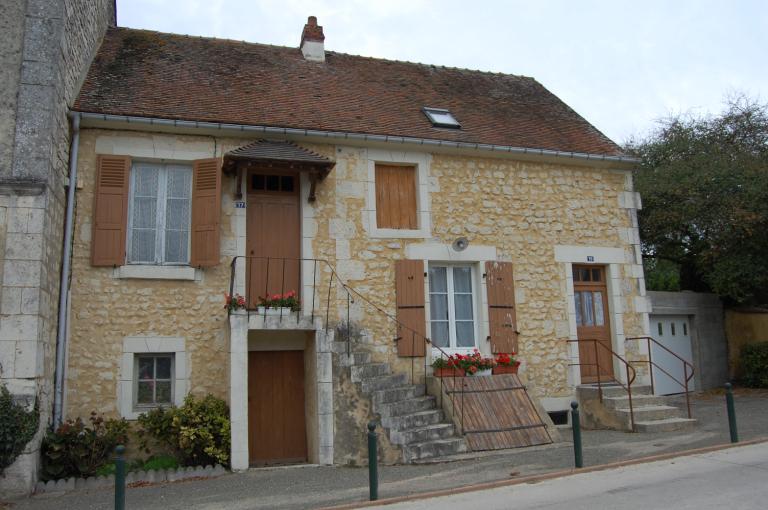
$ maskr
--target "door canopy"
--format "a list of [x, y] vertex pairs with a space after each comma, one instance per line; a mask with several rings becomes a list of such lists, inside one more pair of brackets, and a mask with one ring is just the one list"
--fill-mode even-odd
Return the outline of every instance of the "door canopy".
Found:
[[244, 172], [252, 168], [272, 168], [307, 173], [311, 183], [308, 200], [314, 202], [316, 183], [323, 180], [334, 166], [335, 162], [323, 156], [288, 141], [259, 140], [228, 152], [224, 154], [223, 172], [237, 175], [237, 182], [235, 194], [236, 199], [241, 199], [241, 180]]

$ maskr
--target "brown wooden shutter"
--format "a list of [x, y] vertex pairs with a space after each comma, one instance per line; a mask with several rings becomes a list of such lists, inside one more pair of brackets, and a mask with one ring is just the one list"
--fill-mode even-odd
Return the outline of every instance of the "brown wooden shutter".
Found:
[[221, 160], [217, 158], [194, 161], [193, 168], [192, 213], [191, 230], [191, 250], [190, 265], [196, 267], [210, 267], [218, 264], [220, 257], [221, 178]]
[[376, 208], [377, 228], [408, 229], [418, 229], [416, 191], [416, 168], [412, 166], [401, 166], [376, 164], [375, 169]]
[[126, 156], [115, 156], [99, 155], [97, 161], [97, 168], [95, 185], [91, 250], [91, 265], [96, 266], [118, 266], [124, 264], [126, 252], [126, 240], [129, 182], [131, 159]]
[[504, 353], [517, 352], [518, 344], [517, 340], [518, 334], [516, 316], [512, 262], [498, 262], [488, 261], [485, 265], [488, 304], [491, 351], [495, 353]]
[[399, 356], [408, 357], [420, 357], [425, 355], [426, 319], [425, 315], [424, 272], [424, 264], [422, 260], [396, 260], [395, 266], [397, 320], [406, 327], [398, 326], [398, 336], [397, 347]]

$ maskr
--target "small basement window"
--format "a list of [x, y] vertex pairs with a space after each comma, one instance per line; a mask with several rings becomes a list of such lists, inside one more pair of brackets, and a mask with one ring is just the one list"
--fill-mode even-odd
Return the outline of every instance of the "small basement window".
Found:
[[428, 107], [424, 107], [423, 110], [424, 114], [428, 117], [433, 126], [438, 127], [460, 129], [461, 125], [452, 114], [448, 110]]

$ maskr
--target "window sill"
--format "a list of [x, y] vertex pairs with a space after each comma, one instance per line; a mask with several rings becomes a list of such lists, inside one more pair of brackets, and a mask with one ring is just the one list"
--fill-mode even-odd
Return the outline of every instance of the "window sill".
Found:
[[195, 281], [200, 280], [200, 270], [189, 266], [138, 265], [125, 265], [117, 267], [113, 271], [113, 278], [118, 279], [142, 279]]

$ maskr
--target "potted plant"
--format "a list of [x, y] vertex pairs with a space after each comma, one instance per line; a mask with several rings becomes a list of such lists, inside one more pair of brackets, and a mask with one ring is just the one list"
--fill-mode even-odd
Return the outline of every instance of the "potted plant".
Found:
[[447, 358], [442, 357], [435, 359], [432, 363], [434, 377], [463, 377], [465, 374], [464, 370], [458, 367], [454, 356], [450, 356]]
[[269, 315], [287, 315], [293, 312], [300, 310], [300, 301], [295, 290], [291, 290], [283, 294], [278, 294], [268, 295], [264, 297], [259, 297], [259, 305], [257, 309], [258, 313]]
[[479, 351], [475, 349], [472, 354], [463, 356], [461, 354], [460, 366], [464, 367], [467, 375], [476, 376], [490, 376], [495, 363], [494, 359], [489, 357], [483, 357]]
[[500, 353], [496, 355], [495, 360], [496, 365], [493, 369], [493, 374], [517, 374], [520, 363], [515, 357], [516, 353], [512, 352], [513, 353]]
[[230, 295], [225, 292], [225, 303], [224, 307], [230, 313], [234, 311], [246, 308], [246, 302], [245, 297], [238, 294]]

